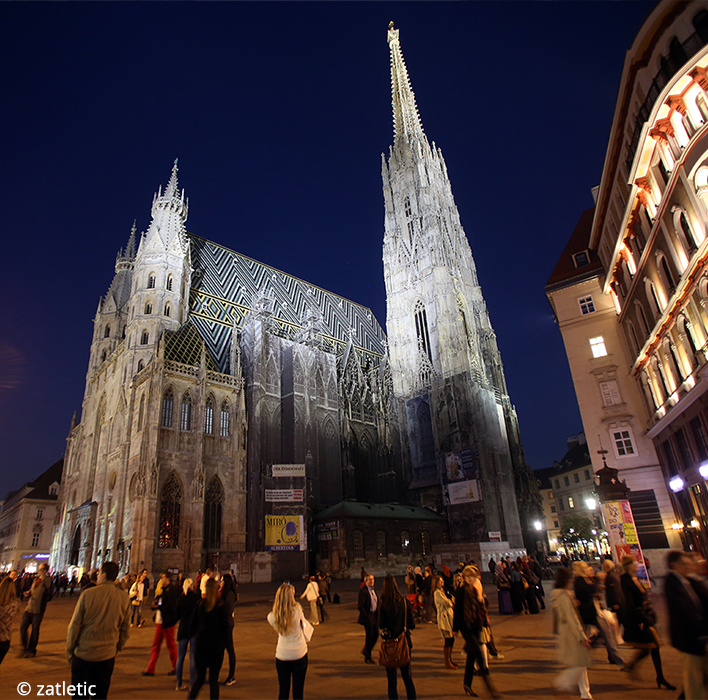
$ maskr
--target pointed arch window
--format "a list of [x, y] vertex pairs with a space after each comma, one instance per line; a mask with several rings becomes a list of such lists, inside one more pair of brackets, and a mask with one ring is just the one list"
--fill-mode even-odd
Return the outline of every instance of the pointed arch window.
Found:
[[417, 300], [414, 311], [415, 317], [415, 323], [418, 346], [428, 357], [428, 358], [432, 363], [432, 357], [428, 327], [426, 310], [422, 302]]
[[144, 362], [141, 358], [138, 363], [137, 370], [138, 374], [144, 367]]
[[166, 481], [163, 487], [160, 502], [159, 527], [159, 535], [158, 546], [161, 548], [177, 548], [179, 544], [179, 531], [181, 510], [182, 494], [182, 488], [179, 480], [176, 474], [172, 472]]
[[162, 427], [171, 428], [172, 426], [174, 402], [174, 395], [172, 389], [168, 388], [163, 396], [162, 409], [162, 414], [161, 423]]
[[192, 407], [192, 401], [189, 392], [186, 392], [183, 397], [181, 406], [180, 425], [180, 429], [183, 431], [191, 431]]
[[167, 303], [164, 308], [164, 316], [169, 317], [170, 317], [171, 312], [170, 305], [171, 304]]
[[107, 351], [104, 349], [101, 354], [101, 362], [105, 362], [105, 361], [107, 357]]
[[141, 338], [141, 345], [147, 345], [149, 342], [149, 333], [147, 329], [146, 329], [142, 331]]
[[138, 430], [141, 430], [143, 426], [144, 412], [145, 396], [142, 394], [139, 406], [138, 421]]
[[168, 276], [166, 284], [166, 289], [170, 292], [173, 288], [173, 279], [172, 275], [168, 275]]
[[148, 277], [148, 281], [147, 286], [148, 289], [152, 289], [155, 288], [155, 284], [156, 280], [155, 274], [151, 273]]
[[204, 433], [208, 435], [213, 434], [214, 403], [213, 395], [209, 395], [206, 400], [205, 406], [204, 419]]
[[412, 216], [412, 210], [411, 206], [410, 199], [407, 195], [404, 200], [404, 208], [405, 216], [408, 218]]
[[220, 421], [220, 437], [230, 437], [230, 408], [228, 403], [225, 399], [221, 404]]
[[106, 325], [104, 331], [104, 338], [109, 338], [110, 336], [110, 325]]
[[221, 545], [222, 515], [222, 509], [224, 497], [224, 493], [222, 485], [218, 477], [214, 476], [209, 483], [205, 494], [204, 515], [204, 547], [207, 549], [218, 549]]
[[145, 306], [144, 314], [147, 315], [151, 315], [153, 310], [152, 303], [148, 302]]

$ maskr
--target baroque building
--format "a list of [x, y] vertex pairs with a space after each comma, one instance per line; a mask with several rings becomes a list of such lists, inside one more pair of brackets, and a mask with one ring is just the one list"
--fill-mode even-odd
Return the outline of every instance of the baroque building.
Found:
[[665, 0], [657, 5], [641, 28], [625, 60], [600, 184], [594, 191], [596, 207], [584, 213], [546, 288], [563, 333], [595, 471], [603, 467], [598, 451], [608, 449], [607, 460], [632, 491], [646, 494], [645, 508], [651, 507], [658, 517], [652, 547], [682, 546], [706, 552], [708, 449], [708, 387], [706, 376], [708, 337], [708, 268], [708, 203], [705, 199], [708, 163], [708, 3]]
[[[537, 506], [538, 492], [523, 455], [515, 411], [507, 393], [501, 360], [440, 151], [430, 146], [420, 124], [395, 29], [389, 29], [395, 134], [393, 149], [383, 164], [385, 213], [384, 264], [388, 306], [388, 340], [371, 310], [187, 231], [188, 201], [179, 186], [176, 160], [167, 186], [153, 198], [150, 226], [139, 237], [134, 226], [116, 261], [115, 278], [97, 307], [81, 419], [69, 433], [52, 560], [56, 567], [93, 567], [110, 556], [127, 570], [237, 568], [241, 579], [299, 575], [319, 557], [319, 565], [343, 576], [362, 565], [361, 552], [394, 555], [397, 565], [448, 540], [506, 540], [515, 548], [523, 546], [522, 518]], [[308, 546], [312, 518], [319, 513], [351, 513], [344, 501], [364, 503], [355, 513], [384, 513], [385, 528], [342, 528], [347, 537], [333, 538], [339, 522], [318, 525], [318, 546]], [[393, 518], [369, 504], [408, 504]], [[390, 531], [414, 515], [432, 526], [405, 524], [400, 534]], [[376, 533], [376, 543], [364, 541], [369, 531]]]

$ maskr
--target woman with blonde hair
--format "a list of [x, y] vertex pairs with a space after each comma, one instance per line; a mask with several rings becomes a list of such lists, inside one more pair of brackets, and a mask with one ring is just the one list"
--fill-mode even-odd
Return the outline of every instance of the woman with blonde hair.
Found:
[[291, 680], [292, 680], [293, 700], [302, 700], [306, 673], [308, 664], [308, 643], [311, 638], [314, 628], [304, 615], [302, 607], [295, 601], [295, 587], [285, 582], [277, 590], [272, 611], [268, 615], [267, 620], [279, 635], [275, 653], [279, 687], [279, 700], [289, 700]]
[[[191, 622], [194, 611], [200, 600], [200, 594], [195, 591], [192, 578], [186, 578], [182, 585], [182, 594], [177, 603], [177, 617], [179, 621], [177, 633], [178, 656], [175, 669], [176, 673], [176, 690], [187, 690], [196, 683], [195, 638], [189, 637]], [[189, 648], [190, 658], [189, 668], [190, 684], [183, 683], [183, 671], [187, 648]]]
[[657, 687], [663, 687], [669, 690], [676, 690], [663, 676], [662, 662], [659, 649], [661, 641], [655, 628], [656, 620], [656, 614], [648, 599], [646, 590], [637, 577], [637, 561], [630, 555], [624, 555], [621, 560], [621, 565], [625, 572], [620, 578], [622, 590], [625, 598], [624, 632], [623, 637], [625, 642], [638, 650], [633, 660], [625, 667], [627, 671], [632, 671], [640, 661], [650, 654], [655, 668]]
[[437, 612], [437, 624], [444, 641], [444, 663], [446, 668], [451, 669], [456, 669], [460, 667], [452, 661], [452, 652], [456, 634], [453, 629], [454, 606], [452, 601], [447, 595], [444, 589], [444, 582], [442, 577], [436, 576], [433, 581], [434, 601]]
[[196, 605], [190, 626], [189, 638], [195, 638], [195, 648], [196, 680], [190, 691], [189, 699], [196, 698], [206, 678], [207, 668], [209, 671], [210, 699], [219, 699], [219, 688], [218, 677], [222, 665], [227, 643], [227, 635], [231, 632], [226, 615], [226, 610], [219, 597], [219, 584], [215, 579], [210, 579], [206, 582], [205, 591], [205, 597]]
[[469, 565], [463, 569], [462, 574], [463, 583], [456, 592], [455, 599], [453, 622], [453, 631], [461, 633], [465, 640], [465, 648], [467, 656], [464, 675], [463, 688], [467, 695], [476, 697], [476, 693], [471, 688], [475, 670], [475, 662], [479, 668], [479, 672], [493, 699], [501, 697], [491, 680], [488, 665], [480, 641], [482, 630], [486, 623], [486, 610], [478, 598], [476, 575], [478, 571], [477, 566]]
[[19, 600], [16, 596], [14, 581], [10, 576], [6, 576], [0, 584], [0, 662], [1, 664], [10, 646], [12, 620], [19, 610], [20, 606]]

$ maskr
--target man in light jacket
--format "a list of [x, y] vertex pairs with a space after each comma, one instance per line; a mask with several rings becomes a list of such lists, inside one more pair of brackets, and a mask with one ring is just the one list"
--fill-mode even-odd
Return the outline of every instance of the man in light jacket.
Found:
[[129, 635], [129, 595], [114, 584], [119, 568], [115, 562], [104, 562], [100, 569], [97, 585], [84, 591], [79, 598], [67, 634], [67, 655], [72, 668], [72, 684], [80, 688], [75, 696], [96, 699], [106, 699], [109, 688], [116, 656], [124, 647]]
[[[30, 588], [28, 605], [23, 614], [20, 626], [21, 643], [24, 649], [22, 656], [29, 658], [35, 658], [40, 628], [46, 606], [47, 598], [53, 582], [48, 574], [48, 567], [45, 563], [38, 566], [38, 573]], [[27, 632], [31, 625], [32, 631], [28, 641]]]

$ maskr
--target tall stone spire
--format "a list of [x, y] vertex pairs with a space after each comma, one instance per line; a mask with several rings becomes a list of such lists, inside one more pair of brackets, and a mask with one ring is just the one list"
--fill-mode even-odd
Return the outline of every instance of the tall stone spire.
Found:
[[[387, 302], [387, 329], [393, 392], [401, 407], [400, 424], [405, 425], [410, 459], [409, 481], [412, 501], [435, 508], [442, 502], [448, 515], [453, 540], [486, 541], [489, 531], [500, 531], [511, 547], [523, 546], [513, 478], [527, 472], [515, 412], [508, 396], [501, 358], [477, 276], [472, 253], [457, 210], [442, 152], [424, 134], [399, 41], [399, 32], [390, 23], [387, 37], [390, 49], [394, 142], [387, 161], [383, 157], [382, 174], [385, 208], [383, 257]], [[466, 462], [463, 478], [456, 472], [448, 478], [445, 465], [459, 458]]]
[[404, 137], [409, 141], [415, 138], [425, 138], [415, 99], [399, 42], [399, 29], [394, 29], [393, 22], [389, 22], [388, 41], [390, 49], [391, 84], [395, 143]]
[[179, 190], [178, 175], [178, 160], [175, 159], [168, 183], [163, 192], [161, 185], [153, 198], [152, 209], [152, 221], [145, 235], [146, 241], [153, 242], [156, 234], [165, 248], [178, 243], [184, 251], [187, 247], [186, 230], [185, 224], [188, 214], [188, 202], [185, 198], [184, 189]]

